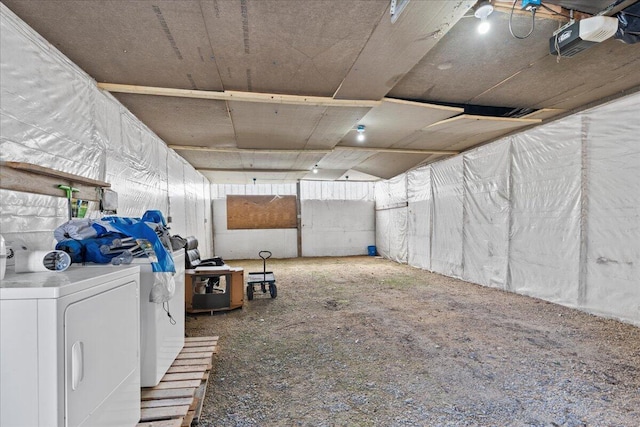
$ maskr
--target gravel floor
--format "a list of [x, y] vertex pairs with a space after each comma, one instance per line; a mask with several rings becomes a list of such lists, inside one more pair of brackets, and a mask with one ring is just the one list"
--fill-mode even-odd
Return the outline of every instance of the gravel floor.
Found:
[[[200, 422], [202, 426], [640, 426], [640, 329], [617, 321], [604, 319], [528, 297], [483, 287], [373, 257], [270, 260], [267, 268], [276, 274], [279, 295], [275, 300], [261, 293], [239, 310], [187, 317], [187, 336], [220, 336], [219, 345]], [[245, 268], [245, 272], [262, 270], [261, 261], [232, 261], [228, 264]]]

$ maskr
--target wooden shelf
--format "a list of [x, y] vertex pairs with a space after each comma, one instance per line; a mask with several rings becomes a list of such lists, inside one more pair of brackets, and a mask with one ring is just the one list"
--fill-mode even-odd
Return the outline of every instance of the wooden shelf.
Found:
[[66, 198], [66, 192], [58, 188], [58, 185], [66, 185], [80, 190], [72, 194], [74, 198], [83, 200], [96, 201], [100, 201], [100, 193], [97, 189], [111, 187], [109, 183], [63, 172], [33, 164], [18, 162], [0, 162], [0, 188], [16, 191], [62, 197]]

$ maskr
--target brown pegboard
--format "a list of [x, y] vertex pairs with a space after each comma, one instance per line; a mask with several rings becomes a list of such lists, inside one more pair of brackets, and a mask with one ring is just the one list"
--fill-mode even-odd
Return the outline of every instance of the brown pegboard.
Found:
[[297, 219], [296, 196], [275, 196], [271, 195], [257, 196], [227, 195], [227, 229], [270, 229], [297, 228]]

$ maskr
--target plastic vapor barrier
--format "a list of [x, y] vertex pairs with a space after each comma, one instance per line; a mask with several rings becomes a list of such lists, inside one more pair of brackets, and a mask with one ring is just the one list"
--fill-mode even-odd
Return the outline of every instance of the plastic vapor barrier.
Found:
[[599, 314], [618, 317], [640, 326], [640, 153], [638, 113], [640, 109], [640, 93], [630, 97], [585, 113], [582, 126], [586, 136], [586, 181], [584, 187], [587, 197], [583, 203], [586, 211], [586, 240], [583, 247], [584, 255], [584, 288], [581, 302], [587, 310]]
[[581, 166], [580, 117], [572, 117], [513, 137], [511, 174], [512, 178], [512, 220], [509, 264], [510, 288], [516, 292], [539, 297], [554, 302], [572, 305], [577, 304], [578, 275], [580, 252], [580, 188]]
[[[0, 3], [0, 158], [5, 161], [23, 162], [89, 178], [107, 181], [118, 195], [118, 216], [138, 217], [148, 210], [159, 210], [176, 221], [172, 233], [196, 234], [204, 248], [210, 247], [210, 227], [204, 219], [210, 218], [209, 182], [182, 159], [108, 93], [100, 91], [93, 80]], [[63, 198], [0, 190], [0, 225], [7, 241], [27, 245], [31, 250], [53, 248], [53, 230], [67, 220], [67, 200]], [[93, 202], [89, 216], [98, 216], [97, 204]], [[183, 196], [191, 189], [190, 197]], [[176, 211], [171, 211], [172, 200]]]
[[467, 153], [463, 156], [464, 176], [463, 237], [463, 279], [487, 286], [505, 289], [508, 260], [510, 192], [509, 181], [510, 163], [510, 145], [506, 143], [483, 146]]
[[[412, 265], [484, 285], [508, 290], [625, 321], [640, 326], [640, 171], [640, 123], [637, 119], [640, 108], [640, 92], [624, 98], [515, 135], [467, 152], [461, 155], [407, 173], [409, 214], [408, 227], [394, 221], [388, 210], [376, 211], [376, 237], [380, 253], [391, 259], [398, 258], [391, 248], [403, 239], [402, 233], [406, 231], [408, 239], [408, 261]], [[403, 175], [376, 185], [376, 206], [390, 206], [399, 199], [392, 188], [404, 179]]]
[[297, 196], [300, 202], [301, 242], [301, 256], [313, 257], [320, 256], [347, 256], [367, 254], [367, 247], [375, 244], [374, 184], [369, 182], [348, 182], [300, 181], [300, 194], [296, 184], [249, 184], [245, 185], [211, 184], [211, 192], [213, 196], [214, 240], [216, 253], [226, 259], [257, 258], [258, 250], [269, 250], [278, 258], [298, 257], [298, 231], [294, 229], [227, 230], [226, 199], [228, 195], [254, 195]]
[[224, 259], [259, 259], [258, 253], [262, 250], [267, 250], [272, 252], [274, 258], [292, 258], [297, 257], [297, 229], [273, 229], [247, 230], [243, 229], [231, 230], [227, 229], [227, 206], [226, 199], [215, 199], [213, 203], [214, 239], [216, 254]]
[[296, 183], [290, 183], [288, 184], [216, 184], [211, 184], [211, 194], [214, 199], [226, 199], [226, 195], [275, 195], [279, 196], [292, 195], [297, 195]]
[[389, 180], [376, 182], [375, 189], [376, 205], [375, 203], [376, 215], [376, 244], [378, 252], [383, 256], [401, 263], [407, 262], [407, 234], [408, 226], [407, 181], [407, 175], [403, 174]]
[[375, 185], [373, 182], [323, 181], [300, 181], [300, 191], [302, 200], [350, 200], [375, 201], [375, 194], [374, 189]]
[[433, 212], [432, 211], [432, 192], [431, 171], [431, 167], [422, 167], [407, 173], [408, 199], [407, 261], [410, 265], [425, 269], [431, 269], [431, 240]]
[[463, 201], [463, 166], [462, 155], [436, 163], [432, 168], [433, 204], [434, 211], [433, 215], [432, 254], [431, 263], [433, 270], [449, 276], [462, 277]]
[[302, 214], [302, 256], [337, 256], [366, 255], [368, 246], [375, 245], [375, 218], [373, 201], [347, 200], [303, 200], [301, 208]]

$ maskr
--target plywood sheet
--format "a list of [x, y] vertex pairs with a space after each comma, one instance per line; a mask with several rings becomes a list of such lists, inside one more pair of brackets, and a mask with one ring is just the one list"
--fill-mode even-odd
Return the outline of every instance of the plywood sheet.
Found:
[[320, 168], [342, 169], [347, 170], [361, 163], [377, 153], [374, 151], [352, 150], [354, 151], [346, 150], [338, 150], [326, 155], [318, 164]]
[[356, 108], [334, 107], [329, 107], [324, 112], [320, 120], [317, 124], [307, 142], [306, 149], [323, 148], [332, 148], [336, 146], [350, 130], [354, 129], [368, 113], [380, 107], [370, 108]]
[[232, 153], [226, 152], [212, 152], [194, 151], [176, 150], [179, 155], [180, 155], [197, 169], [218, 169], [222, 168], [229, 169], [240, 169], [244, 168], [243, 160], [240, 154], [236, 152]]
[[492, 103], [510, 99], [527, 98], [529, 107], [538, 108], [556, 108], [568, 110], [611, 96], [619, 96], [621, 92], [637, 87], [640, 83], [640, 49], [635, 45], [626, 45], [617, 40], [609, 39], [590, 48], [570, 58], [565, 58], [557, 62], [556, 57], [548, 55], [488, 92], [477, 97], [479, 103]]
[[463, 108], [441, 106], [437, 105], [390, 99], [385, 99], [381, 106], [373, 108], [357, 124], [365, 126], [365, 134], [366, 140], [362, 142], [357, 141], [358, 133], [355, 126], [341, 139], [341, 145], [387, 148], [418, 130], [430, 125], [464, 112]]
[[[553, 31], [558, 27], [558, 21], [536, 18], [536, 30], [529, 38], [522, 40], [515, 39], [509, 35], [508, 22], [508, 14], [495, 11], [490, 17], [491, 28], [490, 32], [482, 36], [477, 35], [478, 20], [473, 18], [462, 18], [415, 67], [390, 91], [388, 96], [409, 99], [418, 99], [465, 104], [470, 103], [499, 106], [526, 107], [531, 106], [532, 102], [528, 95], [532, 85], [544, 84], [554, 86], [552, 82], [537, 78], [525, 86], [520, 88], [521, 92], [508, 99], [483, 100], [477, 99], [479, 95], [491, 90], [495, 86], [528, 68], [536, 61], [548, 55], [548, 40]], [[514, 15], [513, 20], [514, 31], [528, 30], [531, 21], [530, 16]]]
[[357, 60], [345, 78], [336, 94], [336, 98], [349, 99], [381, 99], [413, 68], [476, 2], [475, 0], [455, 1], [437, 1], [413, 1], [409, 3], [396, 22], [392, 24], [389, 11], [386, 11]]
[[297, 228], [297, 211], [296, 196], [243, 196], [227, 195], [227, 227], [229, 230], [236, 229], [272, 229]]
[[166, 1], [158, 2], [149, 0], [127, 1], [80, 2], [71, 0], [23, 2], [18, 0], [2, 1], [39, 33], [98, 81], [152, 86], [210, 90], [223, 90], [217, 69], [214, 54], [200, 10], [199, 1]]
[[372, 156], [352, 169], [384, 179], [388, 179], [400, 174], [424, 161], [429, 155], [413, 154], [378, 153]]
[[520, 119], [465, 115], [461, 115], [435, 124], [425, 128], [410, 139], [402, 142], [402, 148], [423, 149], [447, 149], [460, 151], [518, 129], [540, 123], [540, 119]]
[[113, 93], [116, 98], [139, 119], [168, 144], [201, 146], [208, 147], [235, 147], [235, 136], [233, 126], [227, 110], [226, 102], [210, 100], [118, 93]]
[[304, 178], [308, 173], [308, 171], [298, 172], [294, 171], [288, 172], [268, 171], [270, 172], [261, 171], [257, 172], [219, 171], [198, 170], [212, 183], [221, 184], [254, 184], [253, 178], [257, 179], [254, 183], [259, 184], [270, 183], [295, 182]]
[[388, 0], [325, 1], [254, 1], [226, 0], [201, 2], [204, 17], [225, 89], [247, 91], [332, 96], [369, 38], [371, 30], [388, 7]]
[[236, 131], [238, 148], [303, 149], [323, 115], [327, 107], [319, 106], [305, 106], [238, 102], [229, 102], [232, 120]]

